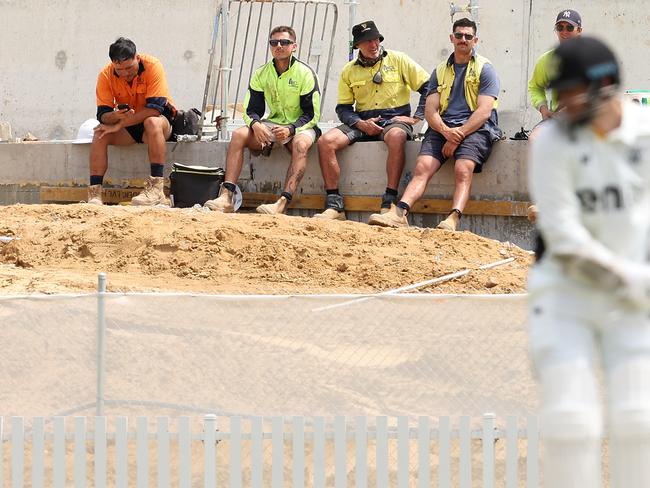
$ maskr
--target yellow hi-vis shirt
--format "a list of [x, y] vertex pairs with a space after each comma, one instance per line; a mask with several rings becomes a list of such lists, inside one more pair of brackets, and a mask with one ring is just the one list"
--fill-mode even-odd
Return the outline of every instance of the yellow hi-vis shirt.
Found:
[[[492, 64], [488, 59], [477, 54], [473, 54], [468, 64], [464, 82], [465, 99], [471, 111], [474, 112], [478, 105], [478, 99], [480, 84], [480, 78], [482, 70], [485, 64]], [[438, 81], [438, 85], [437, 90], [440, 95], [440, 104], [439, 113], [442, 114], [447, 110], [452, 89], [454, 84], [455, 74], [452, 54], [449, 59], [440, 63], [436, 69], [436, 77]], [[495, 99], [493, 107], [495, 110], [498, 106], [498, 100]]]
[[[340, 76], [338, 92], [338, 106], [354, 106], [354, 112], [345, 117], [337, 110], [342, 122], [351, 125], [362, 119], [366, 119], [377, 116], [390, 117], [400, 115], [411, 116], [410, 96], [412, 91], [417, 92], [428, 86], [429, 74], [417, 63], [404, 53], [391, 50], [385, 50], [382, 59], [373, 66], [364, 68], [357, 60], [349, 61], [344, 67]], [[373, 82], [373, 78], [380, 69], [383, 82], [379, 84]], [[418, 118], [424, 118], [422, 113]]]
[[246, 125], [250, 127], [253, 121], [260, 121], [264, 116], [268, 105], [268, 114], [265, 120], [282, 125], [289, 125], [292, 133], [298, 133], [313, 128], [319, 133], [317, 123], [320, 117], [320, 91], [316, 73], [306, 64], [292, 56], [289, 68], [281, 74], [277, 72], [273, 59], [256, 70], [251, 79], [244, 101], [244, 110], [243, 119]]
[[549, 65], [555, 50], [550, 50], [543, 54], [537, 61], [532, 75], [528, 83], [528, 91], [532, 106], [539, 111], [540, 106], [545, 105], [552, 111], [558, 110], [557, 91], [549, 89], [550, 80]]

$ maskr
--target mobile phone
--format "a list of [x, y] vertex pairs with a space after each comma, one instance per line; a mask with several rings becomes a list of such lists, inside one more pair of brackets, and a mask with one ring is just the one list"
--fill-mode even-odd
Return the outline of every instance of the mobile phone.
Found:
[[129, 110], [130, 108], [129, 104], [118, 104], [117, 107], [118, 110]]

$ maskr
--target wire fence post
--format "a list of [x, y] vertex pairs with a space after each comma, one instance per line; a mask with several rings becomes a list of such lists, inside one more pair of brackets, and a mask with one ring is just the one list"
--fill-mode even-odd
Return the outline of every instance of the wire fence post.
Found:
[[104, 416], [104, 411], [105, 366], [105, 334], [106, 328], [105, 305], [106, 283], [106, 273], [98, 273], [97, 318], [97, 383], [96, 416]]
[[349, 30], [348, 34], [349, 38], [349, 53], [348, 60], [351, 61], [354, 57], [354, 50], [352, 30], [356, 22], [356, 15], [357, 5], [359, 5], [359, 0], [350, 0], [346, 3], [349, 5]]
[[229, 5], [229, 0], [223, 0], [221, 10], [221, 37], [221, 53], [220, 76], [222, 92], [221, 105], [221, 117], [219, 127], [219, 140], [230, 140], [228, 130], [228, 106], [229, 89], [226, 75], [227, 75], [231, 68], [227, 65], [228, 39]]
[[[219, 32], [219, 27], [221, 20], [221, 7], [218, 7], [214, 20], [212, 38], [211, 46], [209, 52], [210, 55], [209, 60], [203, 99], [201, 112], [203, 117], [205, 118], [208, 105], [208, 95], [211, 82], [216, 44]], [[206, 121], [204, 118], [199, 127], [198, 140], [201, 140], [203, 133], [203, 128]], [[214, 103], [211, 110], [212, 114], [214, 114]], [[210, 122], [214, 121], [214, 115], [212, 115]]]

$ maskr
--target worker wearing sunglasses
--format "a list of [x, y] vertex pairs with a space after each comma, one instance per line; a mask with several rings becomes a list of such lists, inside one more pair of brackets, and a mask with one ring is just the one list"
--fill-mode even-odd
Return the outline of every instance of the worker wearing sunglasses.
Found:
[[424, 137], [413, 175], [400, 200], [387, 213], [370, 215], [369, 224], [390, 227], [405, 227], [409, 226], [407, 216], [412, 206], [424, 195], [428, 183], [448, 159], [454, 158], [455, 189], [451, 205], [452, 211], [438, 224], [437, 228], [455, 232], [470, 195], [473, 173], [480, 172], [488, 159], [494, 142], [502, 137], [496, 110], [500, 84], [496, 71], [488, 59], [476, 53], [478, 38], [476, 34], [476, 23], [469, 19], [463, 18], [455, 21], [449, 38], [455, 51], [447, 58], [440, 62], [430, 75], [425, 114], [429, 127]]
[[[532, 75], [528, 84], [528, 90], [533, 107], [540, 112], [543, 121], [553, 116], [558, 110], [557, 95], [553, 92], [549, 93], [548, 87], [552, 73], [549, 72], [549, 62], [555, 50], [553, 49], [543, 54], [537, 61]], [[560, 44], [570, 39], [580, 36], [582, 32], [582, 22], [580, 14], [576, 10], [565, 9], [558, 13], [554, 29]], [[534, 129], [529, 138], [534, 138], [536, 132]]]
[[[540, 112], [542, 119], [530, 132], [528, 139], [532, 142], [538, 134], [538, 130], [542, 123], [556, 115], [560, 110], [556, 91], [548, 89], [553, 75], [549, 63], [554, 56], [555, 49], [551, 49], [543, 54], [537, 61], [532, 75], [528, 83], [528, 91], [533, 107]], [[566, 9], [558, 12], [554, 29], [560, 44], [580, 36], [582, 32], [582, 22], [580, 14], [574, 10]], [[529, 219], [533, 224], [537, 218], [537, 208], [534, 204], [529, 206], [527, 213]]]
[[268, 42], [272, 60], [257, 69], [252, 76], [243, 104], [243, 119], [246, 125], [234, 131], [227, 151], [225, 179], [218, 198], [208, 201], [205, 205], [212, 210], [227, 213], [234, 212], [234, 197], [237, 189], [236, 184], [242, 170], [244, 149], [248, 148], [253, 154], [269, 155], [274, 143], [284, 146], [291, 154], [291, 160], [282, 192], [276, 202], [263, 204], [257, 207], [257, 212], [264, 214], [282, 214], [286, 212], [299, 185], [307, 163], [307, 152], [321, 133], [317, 125], [320, 115], [320, 94], [318, 81], [314, 70], [293, 55], [297, 47], [295, 30], [287, 26], [278, 26], [271, 30]]

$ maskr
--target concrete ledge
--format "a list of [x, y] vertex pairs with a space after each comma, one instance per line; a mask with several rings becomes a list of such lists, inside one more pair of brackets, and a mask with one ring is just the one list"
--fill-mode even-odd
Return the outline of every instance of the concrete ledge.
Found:
[[[86, 186], [88, 182], [89, 145], [77, 145], [67, 142], [35, 142], [37, 143], [0, 144], [0, 204], [27, 203], [40, 203], [40, 186]], [[529, 200], [525, 160], [527, 143], [522, 141], [501, 141], [496, 144], [483, 172], [474, 176], [471, 200], [525, 202]], [[383, 193], [386, 185], [385, 162], [387, 153], [384, 143], [367, 142], [355, 144], [339, 153], [341, 172], [340, 190], [344, 195], [377, 197]], [[275, 147], [269, 157], [252, 157], [246, 150], [243, 170], [239, 183], [244, 192], [280, 194], [288, 165], [288, 153], [281, 147]], [[122, 188], [137, 186], [149, 173], [147, 149], [143, 144], [126, 147], [109, 147], [109, 169], [105, 180], [107, 185]], [[531, 247], [531, 227], [524, 218], [515, 216], [483, 215], [467, 215], [462, 222], [462, 228], [479, 234], [526, 247]], [[211, 166], [225, 166], [226, 142], [198, 142], [190, 143], [168, 144], [167, 175], [173, 161]], [[424, 196], [427, 199], [450, 200], [454, 189], [453, 164], [447, 163], [431, 181]], [[304, 195], [323, 195], [324, 191], [316, 149], [312, 148], [309, 154], [307, 169], [298, 193]], [[406, 150], [407, 163], [400, 185], [400, 194], [411, 178], [420, 146], [420, 142], [408, 142]], [[439, 215], [413, 213], [412, 223], [419, 226], [435, 226], [441, 220]], [[370, 212], [360, 211], [348, 211], [348, 219], [365, 221]], [[308, 216], [315, 212], [310, 209], [293, 209], [292, 214]]]
[[[86, 185], [88, 181], [88, 160], [90, 146], [51, 142], [0, 144], [0, 185]], [[475, 175], [472, 193], [474, 199], [501, 200], [528, 200], [525, 165], [526, 143], [519, 141], [502, 141], [496, 144], [483, 172]], [[375, 196], [382, 194], [386, 185], [385, 167], [386, 149], [383, 143], [366, 142], [356, 144], [338, 153], [341, 169], [341, 189], [343, 194]], [[247, 151], [239, 184], [245, 192], [281, 192], [288, 162], [287, 151], [277, 146], [268, 158], [251, 156]], [[106, 179], [108, 185], [127, 186], [128, 181], [144, 179], [149, 173], [146, 145], [136, 145], [127, 147], [109, 147], [109, 168]], [[225, 167], [226, 142], [199, 142], [191, 143], [168, 144], [168, 161]], [[445, 164], [429, 185], [425, 198], [450, 198], [454, 190], [453, 164]], [[316, 151], [313, 147], [309, 154], [308, 166], [299, 191], [305, 194], [322, 194], [324, 190]], [[407, 163], [400, 186], [402, 191], [410, 179], [420, 146], [420, 142], [409, 142], [406, 149]], [[171, 165], [169, 162], [166, 169], [168, 174]]]

